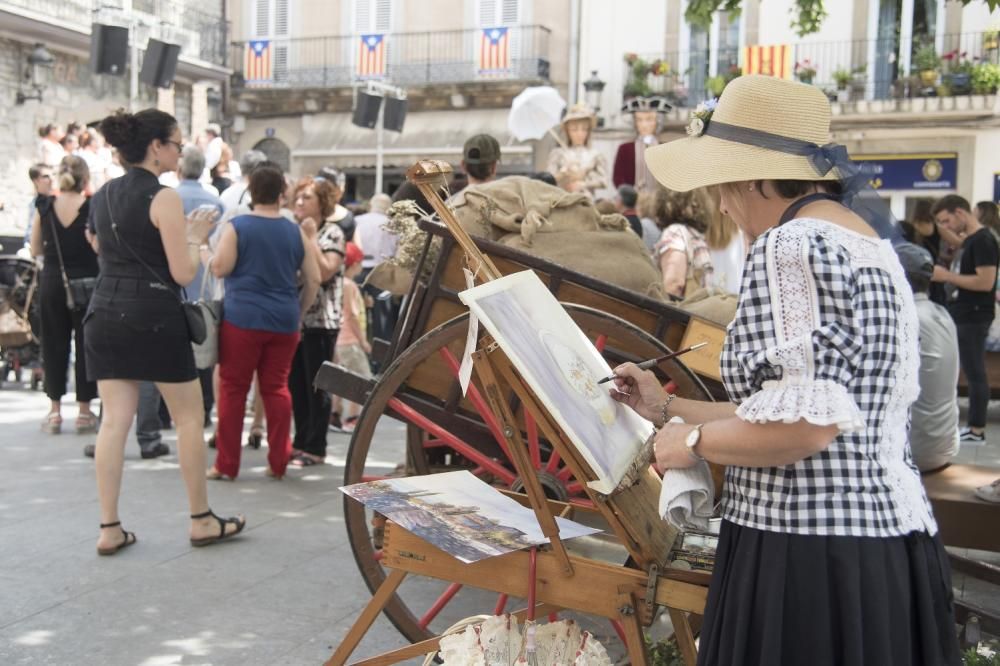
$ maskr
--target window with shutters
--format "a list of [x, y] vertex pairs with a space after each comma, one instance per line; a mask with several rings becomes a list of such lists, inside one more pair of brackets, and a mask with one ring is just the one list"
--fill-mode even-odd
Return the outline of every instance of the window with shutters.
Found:
[[[356, 58], [358, 53], [357, 39], [360, 35], [375, 34], [385, 35], [392, 31], [392, 21], [394, 0], [353, 0], [353, 22], [355, 38], [348, 46], [350, 57]], [[391, 69], [394, 62], [394, 57], [398, 51], [394, 46], [392, 39], [386, 38], [384, 42], [385, 46], [385, 61], [388, 65], [387, 70]], [[357, 62], [354, 69], [357, 70]]]
[[521, 0], [478, 0], [478, 27], [514, 26], [520, 22], [521, 14]]
[[289, 39], [290, 35], [289, 0], [251, 0], [252, 5], [251, 20], [251, 35], [253, 39], [266, 39], [271, 42], [272, 52], [272, 75], [275, 83], [287, 83], [290, 65], [290, 46]]
[[[523, 15], [527, 9], [524, 5], [531, 0], [477, 0], [477, 24], [478, 28], [507, 27], [510, 37], [510, 71], [517, 73], [523, 66], [529, 66], [529, 63], [523, 62], [521, 56], [522, 44], [531, 44], [532, 35], [526, 31], [531, 30], [521, 25]], [[478, 48], [478, 38], [474, 48]]]
[[356, 34], [384, 34], [390, 32], [392, 28], [392, 0], [354, 0], [354, 25]]

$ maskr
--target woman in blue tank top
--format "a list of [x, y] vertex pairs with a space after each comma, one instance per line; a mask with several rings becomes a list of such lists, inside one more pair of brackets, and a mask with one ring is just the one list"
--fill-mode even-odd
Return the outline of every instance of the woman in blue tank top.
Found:
[[291, 450], [291, 398], [287, 383], [292, 361], [298, 342], [302, 311], [315, 300], [320, 281], [319, 266], [300, 227], [279, 213], [285, 184], [282, 170], [275, 163], [265, 162], [251, 172], [248, 188], [253, 204], [253, 214], [239, 215], [224, 229], [210, 266], [214, 276], [227, 279], [219, 341], [219, 387], [216, 462], [207, 474], [210, 479], [234, 479], [239, 474], [242, 426], [247, 394], [256, 372], [267, 421], [269, 476], [280, 478], [284, 475]]

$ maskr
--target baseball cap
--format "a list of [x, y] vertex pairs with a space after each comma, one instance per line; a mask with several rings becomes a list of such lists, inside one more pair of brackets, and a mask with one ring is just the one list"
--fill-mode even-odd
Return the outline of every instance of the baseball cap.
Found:
[[463, 158], [466, 164], [474, 165], [495, 163], [499, 161], [501, 156], [499, 143], [493, 136], [486, 134], [478, 134], [469, 138], [465, 143], [463, 149]]
[[363, 252], [357, 245], [352, 242], [347, 242], [345, 246], [345, 267], [350, 267], [359, 263], [363, 260]]
[[922, 278], [926, 280], [930, 279], [933, 274], [934, 264], [932, 256], [928, 250], [912, 243], [906, 242], [901, 242], [894, 245], [894, 249], [904, 270], [908, 277], [911, 276]]

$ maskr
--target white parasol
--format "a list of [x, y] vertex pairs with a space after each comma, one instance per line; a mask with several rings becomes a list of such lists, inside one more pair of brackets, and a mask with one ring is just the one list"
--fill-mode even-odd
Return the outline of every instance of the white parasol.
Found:
[[520, 141], [541, 139], [547, 133], [551, 133], [561, 145], [566, 146], [561, 138], [553, 129], [560, 122], [566, 103], [555, 88], [548, 86], [527, 87], [513, 99], [508, 119], [508, 129], [515, 138]]

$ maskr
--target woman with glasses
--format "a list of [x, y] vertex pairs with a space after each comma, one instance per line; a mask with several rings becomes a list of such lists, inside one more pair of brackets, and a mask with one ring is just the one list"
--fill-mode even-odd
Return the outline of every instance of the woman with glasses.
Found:
[[205, 480], [204, 409], [185, 315], [181, 305], [181, 286], [193, 281], [199, 265], [199, 249], [207, 240], [217, 212], [197, 209], [185, 219], [181, 198], [175, 190], [159, 185], [159, 175], [176, 169], [182, 146], [181, 131], [172, 115], [149, 108], [134, 114], [121, 111], [104, 119], [99, 129], [131, 167], [125, 175], [108, 183], [93, 198], [90, 209], [99, 247], [100, 275], [85, 321], [87, 366], [90, 378], [97, 381], [104, 414], [96, 442], [95, 458], [101, 519], [97, 553], [108, 556], [136, 542], [136, 536], [122, 528], [118, 510], [126, 437], [137, 409], [140, 381], [153, 381], [165, 400], [177, 430], [181, 472], [186, 485], [191, 516], [190, 543], [201, 547], [238, 534], [245, 525], [244, 517], [222, 519], [209, 510]]

